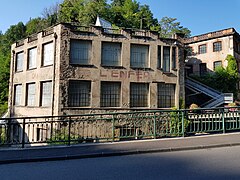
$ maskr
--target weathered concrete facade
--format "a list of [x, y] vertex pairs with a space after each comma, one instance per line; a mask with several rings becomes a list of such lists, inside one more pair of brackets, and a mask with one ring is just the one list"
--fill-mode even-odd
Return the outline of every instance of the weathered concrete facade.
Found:
[[[127, 29], [113, 30], [105, 29], [101, 27], [85, 27], [75, 26], [68, 24], [59, 24], [44, 31], [12, 45], [11, 77], [10, 82], [9, 105], [9, 111], [12, 116], [30, 116], [53, 115], [93, 113], [97, 113], [143, 109], [159, 109], [159, 84], [171, 84], [174, 89], [174, 97], [170, 97], [174, 100], [174, 106], [178, 106], [180, 96], [184, 99], [184, 63], [182, 47], [179, 44], [177, 39], [167, 39], [159, 38], [158, 33], [149, 31]], [[82, 106], [70, 105], [69, 101], [75, 101], [76, 96], [69, 100], [70, 88], [70, 81], [83, 82], [89, 82], [90, 85], [89, 104]], [[109, 107], [101, 105], [101, 87], [102, 82], [117, 82], [120, 86], [120, 92], [118, 98], [118, 105]], [[86, 42], [92, 44], [89, 53], [90, 59], [88, 64], [81, 64], [71, 63], [72, 52], [71, 45], [72, 41]], [[116, 42], [120, 47], [120, 63], [116, 66], [104, 66], [102, 63], [102, 47], [104, 43], [109, 43], [115, 46]], [[131, 83], [141, 83], [146, 84], [147, 90], [147, 103], [142, 107], [136, 107], [131, 105], [133, 97], [130, 97]], [[132, 46], [147, 49], [147, 55], [142, 55], [147, 58], [145, 67], [132, 67], [131, 57], [133, 53], [131, 50]], [[31, 58], [31, 48], [36, 48], [36, 67], [29, 69], [29, 62]], [[16, 71], [19, 61], [23, 55], [23, 66], [20, 71]], [[45, 56], [51, 60], [44, 65], [44, 61]], [[30, 83], [34, 84], [34, 90], [30, 89]], [[165, 61], [169, 64], [164, 65]], [[82, 93], [77, 91], [80, 95]], [[50, 82], [49, 84], [44, 82]]]

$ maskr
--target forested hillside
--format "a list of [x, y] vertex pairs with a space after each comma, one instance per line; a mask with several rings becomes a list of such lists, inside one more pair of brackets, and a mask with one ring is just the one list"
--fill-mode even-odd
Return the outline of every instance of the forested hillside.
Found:
[[[142, 29], [148, 29], [158, 31], [162, 37], [168, 37], [177, 32], [183, 33], [186, 37], [190, 36], [190, 29], [182, 27], [176, 18], [164, 17], [155, 18], [148, 5], [143, 5], [135, 0], [111, 0], [109, 4], [106, 0], [65, 0], [60, 4], [55, 4], [50, 7], [43, 9], [43, 13], [38, 17], [32, 18], [25, 24], [21, 22], [15, 25], [10, 26], [8, 30], [4, 33], [0, 32], [0, 103], [0, 115], [6, 112], [7, 107], [9, 74], [9, 70], [11, 55], [11, 44], [34, 33], [38, 32], [48, 27], [60, 22], [72, 22], [79, 23], [82, 25], [90, 25], [95, 24], [97, 15], [112, 23], [113, 27], [122, 27]], [[160, 1], [158, 5], [162, 5]]]

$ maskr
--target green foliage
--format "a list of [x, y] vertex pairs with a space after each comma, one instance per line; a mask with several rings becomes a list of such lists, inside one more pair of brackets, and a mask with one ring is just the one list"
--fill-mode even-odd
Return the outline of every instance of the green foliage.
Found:
[[[69, 131], [65, 128], [67, 127], [63, 127], [60, 129], [55, 129], [52, 138], [47, 141], [48, 144], [55, 145], [68, 144], [69, 138]], [[70, 133], [70, 138], [71, 144], [81, 143], [82, 141], [81, 137], [71, 132]]]
[[7, 139], [6, 131], [5, 126], [0, 126], [0, 145], [4, 145], [6, 143]]
[[237, 63], [235, 58], [231, 55], [227, 55], [226, 60], [228, 61], [228, 65], [226, 68], [220, 67], [216, 68], [215, 73], [209, 73], [205, 75], [200, 77], [198, 76], [194, 76], [192, 77], [205, 84], [221, 92], [226, 93], [233, 93], [235, 98], [237, 97], [237, 87], [236, 87], [238, 80], [238, 76]]
[[[185, 134], [187, 129], [189, 125], [189, 120], [187, 120], [186, 115], [187, 114], [182, 114], [182, 111], [177, 111], [177, 109], [175, 108], [171, 109], [174, 111], [170, 112], [170, 119], [171, 117], [170, 126], [170, 131], [171, 135], [178, 135], [176, 136], [182, 135], [183, 129], [183, 127], [184, 127], [184, 134]], [[184, 122], [184, 126], [181, 125], [183, 125], [182, 122], [183, 120]]]
[[160, 21], [159, 23], [161, 28], [160, 33], [161, 36], [164, 37], [171, 37], [172, 34], [176, 33], [180, 33], [184, 34], [185, 37], [190, 37], [190, 35], [191, 31], [187, 28], [185, 28], [182, 26], [180, 26], [180, 22], [176, 22], [177, 19], [175, 18], [167, 17], [163, 17]]

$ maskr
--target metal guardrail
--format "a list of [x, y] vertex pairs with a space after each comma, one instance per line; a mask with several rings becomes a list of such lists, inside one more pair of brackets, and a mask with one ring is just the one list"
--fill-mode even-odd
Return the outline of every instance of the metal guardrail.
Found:
[[0, 144], [3, 148], [5, 146], [24, 147], [36, 144], [39, 145], [51, 145], [64, 144], [68, 145], [80, 143], [115, 141], [137, 139], [169, 137], [176, 137], [190, 135], [197, 133], [223, 132], [230, 130], [240, 130], [240, 111], [238, 111], [239, 107], [230, 108], [194, 109], [196, 110], [157, 110], [120, 113], [100, 114], [77, 115], [61, 116], [28, 117], [14, 118], [4, 118], [0, 119]]

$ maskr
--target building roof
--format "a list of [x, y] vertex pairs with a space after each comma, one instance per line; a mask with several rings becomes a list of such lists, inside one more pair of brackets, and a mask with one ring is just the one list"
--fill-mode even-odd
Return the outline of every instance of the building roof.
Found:
[[237, 34], [239, 37], [239, 35], [235, 29], [233, 28], [227, 28], [229, 29], [225, 29], [216, 31], [203, 34], [184, 39], [184, 43], [187, 44], [189, 44], [203, 41], [212, 39], [226, 36]]

